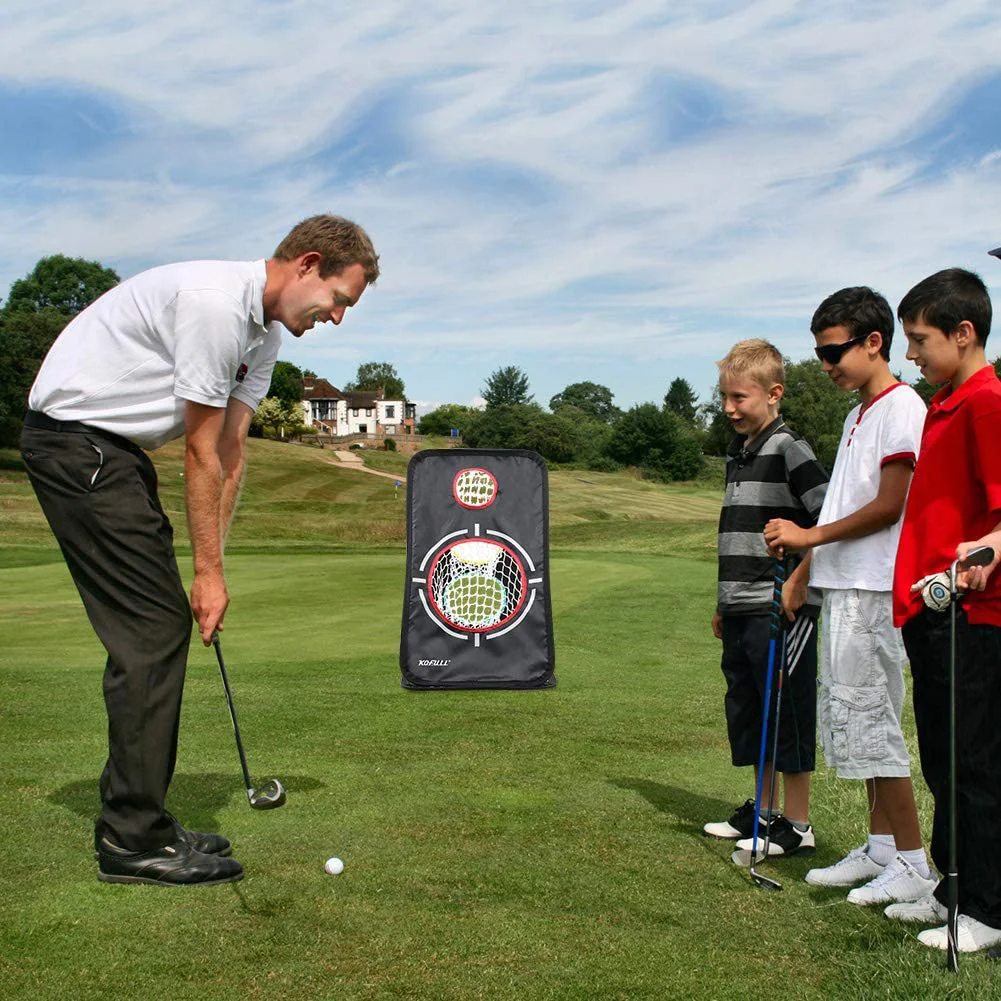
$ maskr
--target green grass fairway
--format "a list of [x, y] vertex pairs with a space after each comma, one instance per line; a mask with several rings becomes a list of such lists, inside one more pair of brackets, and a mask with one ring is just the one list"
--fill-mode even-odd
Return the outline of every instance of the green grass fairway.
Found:
[[[252, 771], [258, 779], [280, 777], [290, 793], [285, 809], [255, 813], [248, 808], [214, 655], [197, 643], [192, 646], [172, 807], [190, 827], [226, 832], [248, 874], [242, 884], [177, 889], [99, 884], [90, 845], [105, 745], [100, 683], [103, 655], [10, 453], [0, 456], [0, 668], [2, 672], [0, 818], [5, 873], [0, 901], [0, 997], [15, 999], [116, 999], [338, 1001], [342, 999], [623, 999], [726, 1001], [782, 997], [804, 1001], [1001, 997], [999, 970], [981, 956], [965, 958], [958, 979], [914, 939], [916, 932], [801, 881], [810, 864], [828, 864], [864, 838], [863, 790], [819, 772], [813, 806], [820, 845], [817, 857], [768, 865], [786, 889], [765, 894], [729, 861], [730, 846], [701, 837], [702, 822], [723, 817], [749, 794], [749, 776], [728, 766], [717, 645], [708, 627], [714, 600], [713, 526], [717, 512], [712, 489], [645, 484], [622, 474], [561, 473], [554, 475], [552, 576], [559, 686], [546, 692], [406, 692], [398, 686], [399, 623], [404, 582], [403, 513], [389, 480], [331, 466], [317, 450], [254, 442], [252, 467], [227, 564], [232, 604], [222, 642]], [[167, 504], [184, 544], [179, 450], [169, 448], [158, 461]], [[343, 876], [327, 876], [322, 863], [334, 854], [346, 861]]]

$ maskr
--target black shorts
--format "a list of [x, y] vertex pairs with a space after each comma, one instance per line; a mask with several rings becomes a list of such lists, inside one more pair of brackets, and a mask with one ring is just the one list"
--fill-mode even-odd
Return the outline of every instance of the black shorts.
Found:
[[[736, 615], [722, 617], [723, 652], [721, 666], [727, 685], [725, 708], [732, 762], [735, 766], [758, 765], [760, 755], [762, 715], [771, 636], [771, 615]], [[817, 665], [817, 624], [813, 617], [802, 615], [782, 633], [786, 651], [786, 671], [783, 683], [778, 735], [777, 771], [792, 773], [814, 771], [816, 755]], [[771, 761], [778, 685], [781, 646], [776, 643], [769, 730], [766, 745], [766, 761]]]

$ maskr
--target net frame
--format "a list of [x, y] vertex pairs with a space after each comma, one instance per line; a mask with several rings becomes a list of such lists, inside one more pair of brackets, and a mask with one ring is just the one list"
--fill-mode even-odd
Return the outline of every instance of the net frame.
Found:
[[468, 467], [459, 471], [453, 480], [452, 493], [456, 502], [466, 509], [480, 510], [490, 506], [496, 498], [498, 490], [497, 478], [489, 471], [480, 467]]
[[[500, 628], [517, 616], [525, 601], [529, 589], [527, 573], [521, 559], [515, 551], [499, 541], [464, 539], [450, 543], [434, 557], [427, 576], [427, 595], [431, 606], [440, 618], [454, 628], [469, 633], [487, 632]], [[472, 612], [467, 606], [472, 601]]]

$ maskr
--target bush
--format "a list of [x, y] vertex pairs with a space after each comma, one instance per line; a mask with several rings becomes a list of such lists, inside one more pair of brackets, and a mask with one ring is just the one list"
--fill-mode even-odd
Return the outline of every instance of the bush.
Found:
[[396, 442], [390, 438], [386, 438], [384, 441], [384, 447], [385, 451], [390, 452], [396, 452], [397, 450]]
[[588, 461], [586, 468], [592, 471], [613, 473], [623, 468], [619, 463], [607, 456], [597, 456]]

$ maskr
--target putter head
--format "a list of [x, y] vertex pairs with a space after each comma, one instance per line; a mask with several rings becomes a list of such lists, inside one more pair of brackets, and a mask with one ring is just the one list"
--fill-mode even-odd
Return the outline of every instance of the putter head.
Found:
[[248, 789], [248, 797], [250, 805], [253, 809], [262, 810], [279, 808], [286, 803], [286, 791], [278, 779], [272, 779], [258, 789]]

